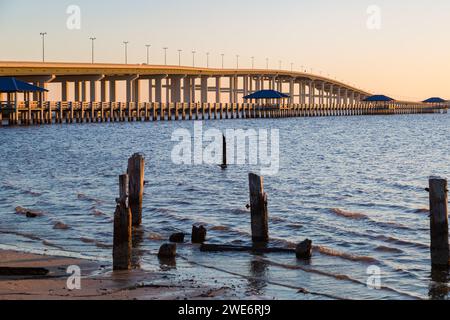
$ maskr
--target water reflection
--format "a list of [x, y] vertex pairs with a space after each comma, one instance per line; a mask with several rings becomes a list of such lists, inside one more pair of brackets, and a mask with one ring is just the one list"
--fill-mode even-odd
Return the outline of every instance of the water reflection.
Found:
[[132, 234], [132, 256], [131, 261], [132, 267], [133, 269], [137, 269], [141, 268], [141, 265], [142, 259], [145, 253], [145, 249], [142, 249], [142, 244], [144, 240], [144, 230], [141, 228], [134, 228]]
[[430, 299], [435, 300], [445, 300], [449, 298], [450, 287], [448, 287], [449, 275], [449, 269], [440, 267], [432, 267], [430, 287], [429, 290], [429, 295]]
[[267, 286], [268, 272], [269, 274], [268, 266], [267, 262], [258, 258], [256, 255], [250, 262], [250, 277], [248, 280], [248, 293], [256, 295], [264, 295], [264, 290]]

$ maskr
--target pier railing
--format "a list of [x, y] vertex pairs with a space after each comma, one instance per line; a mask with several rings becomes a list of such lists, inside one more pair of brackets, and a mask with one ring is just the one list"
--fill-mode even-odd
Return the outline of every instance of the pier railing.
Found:
[[269, 118], [306, 117], [341, 116], [382, 115], [409, 114], [436, 113], [447, 112], [448, 107], [419, 104], [392, 104], [385, 106], [380, 106], [364, 103], [358, 103], [350, 105], [338, 104], [324, 105], [294, 104], [268, 105], [243, 103], [239, 104], [225, 103], [168, 103], [100, 102], [77, 102], [63, 101], [59, 102], [49, 101], [42, 102], [36, 101], [13, 103], [0, 102], [0, 125], [6, 122], [10, 125], [34, 125], [60, 123], [81, 123], [137, 121], [166, 121], [199, 120], [240, 119]]

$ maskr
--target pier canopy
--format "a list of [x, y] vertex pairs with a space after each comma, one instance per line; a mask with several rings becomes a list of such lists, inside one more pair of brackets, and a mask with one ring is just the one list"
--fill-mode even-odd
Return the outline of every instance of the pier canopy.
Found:
[[390, 102], [394, 101], [394, 99], [384, 95], [373, 95], [368, 97], [363, 100], [365, 102]]
[[13, 77], [0, 77], [0, 92], [5, 93], [17, 93], [40, 92], [46, 92], [49, 91], [45, 89], [37, 86], [32, 85], [26, 82], [20, 81]]
[[250, 100], [275, 99], [281, 99], [290, 98], [290, 96], [286, 94], [273, 90], [262, 90], [246, 96], [243, 98], [246, 100]]
[[427, 103], [440, 104], [447, 103], [447, 101], [439, 97], [433, 97], [423, 101], [423, 103]]

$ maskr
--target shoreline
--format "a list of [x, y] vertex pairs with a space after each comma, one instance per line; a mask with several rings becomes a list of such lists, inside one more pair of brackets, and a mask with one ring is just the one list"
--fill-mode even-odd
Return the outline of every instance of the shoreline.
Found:
[[[230, 288], [212, 286], [208, 287], [202, 286], [194, 281], [178, 280], [163, 272], [148, 272], [141, 270], [134, 270], [122, 272], [112, 272], [111, 267], [99, 262], [80, 259], [25, 253], [9, 250], [0, 250], [0, 267], [17, 268], [44, 268], [50, 272], [44, 276], [0, 276], [0, 300], [131, 300], [191, 300], [214, 299], [232, 299], [232, 293]], [[69, 266], [78, 266], [81, 270], [80, 289], [68, 290], [68, 281], [71, 274], [66, 273]]]

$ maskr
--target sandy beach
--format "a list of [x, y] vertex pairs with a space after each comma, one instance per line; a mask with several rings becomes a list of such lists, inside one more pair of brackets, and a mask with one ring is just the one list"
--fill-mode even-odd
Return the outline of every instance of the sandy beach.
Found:
[[[112, 272], [110, 267], [97, 262], [70, 258], [47, 256], [11, 251], [0, 251], [0, 268], [45, 268], [50, 272], [44, 276], [0, 276], [0, 300], [7, 300], [129, 300], [183, 300], [222, 299], [231, 298], [231, 290], [223, 287], [201, 287], [195, 280], [185, 281], [178, 281], [162, 273], [151, 273], [139, 270], [135, 270], [127, 272]], [[82, 271], [80, 290], [69, 290], [67, 282], [70, 276], [67, 272], [68, 266], [79, 266]]]

